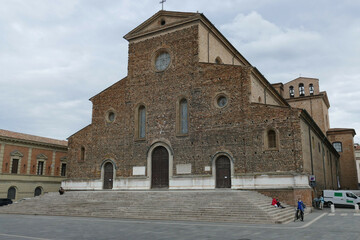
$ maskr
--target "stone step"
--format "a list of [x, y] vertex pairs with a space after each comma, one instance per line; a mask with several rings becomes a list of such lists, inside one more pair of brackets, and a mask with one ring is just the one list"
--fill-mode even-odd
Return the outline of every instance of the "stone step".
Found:
[[229, 190], [223, 191], [215, 190], [213, 191], [79, 191], [67, 192], [61, 196], [56, 193], [51, 193], [0, 208], [0, 213], [36, 214], [49, 215], [89, 216], [102, 217], [140, 219], [153, 219], [207, 221], [259, 223], [282, 223], [293, 220], [294, 212], [294, 208], [288, 206], [284, 209], [278, 209], [271, 206], [271, 198], [262, 195], [256, 192], [250, 191], [235, 191]]

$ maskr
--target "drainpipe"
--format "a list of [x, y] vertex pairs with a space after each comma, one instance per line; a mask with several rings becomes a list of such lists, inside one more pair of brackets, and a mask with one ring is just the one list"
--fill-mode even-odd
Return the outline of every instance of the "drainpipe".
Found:
[[322, 140], [322, 153], [323, 165], [324, 181], [324, 186], [326, 190], [327, 187], [326, 180], [326, 176], [325, 163], [325, 159], [324, 146], [324, 142], [325, 136]]
[[310, 125], [308, 128], [309, 138], [310, 146], [310, 150], [311, 166], [311, 174], [314, 175], [313, 159], [312, 146], [311, 136]]

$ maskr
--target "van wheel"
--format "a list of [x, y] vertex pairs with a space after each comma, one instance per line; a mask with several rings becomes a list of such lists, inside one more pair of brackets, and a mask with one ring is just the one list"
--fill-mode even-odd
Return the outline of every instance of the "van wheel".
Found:
[[327, 202], [327, 207], [329, 207], [330, 208], [333, 203], [331, 202]]

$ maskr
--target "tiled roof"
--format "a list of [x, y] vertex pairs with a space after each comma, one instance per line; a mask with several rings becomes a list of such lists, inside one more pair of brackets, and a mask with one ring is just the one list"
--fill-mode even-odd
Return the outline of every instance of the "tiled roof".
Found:
[[0, 137], [5, 137], [15, 139], [19, 139], [23, 140], [36, 142], [41, 143], [52, 144], [64, 146], [67, 146], [67, 141], [48, 138], [42, 137], [26, 134], [14, 132], [6, 130], [0, 129]]

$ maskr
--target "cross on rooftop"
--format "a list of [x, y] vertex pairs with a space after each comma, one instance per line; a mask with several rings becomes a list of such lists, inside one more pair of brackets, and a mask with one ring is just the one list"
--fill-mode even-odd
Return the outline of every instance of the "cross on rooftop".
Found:
[[167, 1], [165, 0], [161, 0], [160, 2], [162, 5], [162, 11], [163, 9], [163, 4]]

